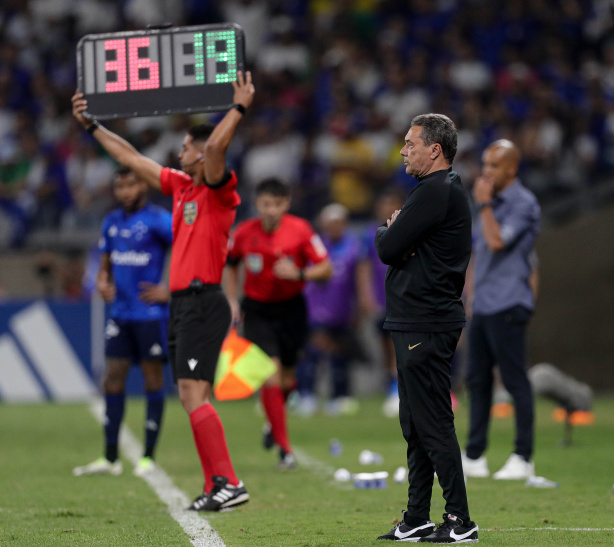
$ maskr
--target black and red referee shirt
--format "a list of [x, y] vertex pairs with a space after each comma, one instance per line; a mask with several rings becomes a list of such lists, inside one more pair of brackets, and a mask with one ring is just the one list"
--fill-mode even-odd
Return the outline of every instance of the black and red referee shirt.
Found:
[[168, 168], [163, 168], [160, 177], [161, 189], [164, 194], [173, 196], [173, 214], [172, 219], [173, 239], [169, 286], [171, 291], [186, 289], [192, 280], [198, 279], [207, 284], [217, 284], [221, 283], [223, 269], [227, 260], [229, 234], [236, 217], [236, 208], [240, 203], [240, 197], [236, 191], [237, 177], [233, 170], [228, 172], [221, 184], [213, 188], [206, 185], [194, 185], [192, 177], [183, 172]]
[[239, 224], [230, 239], [228, 262], [235, 265], [242, 261], [245, 269], [244, 295], [259, 302], [279, 302], [288, 300], [300, 294], [304, 287], [304, 281], [283, 280], [274, 276], [273, 265], [279, 258], [286, 257], [292, 259], [299, 268], [303, 268], [310, 264], [316, 264], [328, 258], [328, 253], [320, 238], [307, 221], [293, 215], [284, 214], [278, 227], [270, 233], [263, 230], [260, 218], [249, 219]]

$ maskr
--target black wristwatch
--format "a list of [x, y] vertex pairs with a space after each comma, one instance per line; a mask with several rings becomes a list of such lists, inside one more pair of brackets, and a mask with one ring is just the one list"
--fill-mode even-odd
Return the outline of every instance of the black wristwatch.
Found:
[[100, 123], [99, 125], [98, 121], [94, 120], [93, 123], [86, 128], [86, 132], [91, 135], [96, 130], [100, 127]]
[[242, 105], [238, 103], [234, 103], [230, 108], [232, 109], [236, 109], [241, 115], [244, 115], [246, 112], [246, 108]]

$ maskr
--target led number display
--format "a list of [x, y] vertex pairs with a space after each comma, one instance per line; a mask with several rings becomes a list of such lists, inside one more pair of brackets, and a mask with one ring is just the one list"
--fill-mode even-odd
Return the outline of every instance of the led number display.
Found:
[[88, 109], [84, 114], [91, 119], [103, 119], [227, 110], [231, 106], [233, 95], [232, 81], [236, 80], [236, 72], [245, 70], [244, 35], [241, 27], [232, 23], [90, 35], [83, 36], [77, 47], [78, 88], [88, 101]]

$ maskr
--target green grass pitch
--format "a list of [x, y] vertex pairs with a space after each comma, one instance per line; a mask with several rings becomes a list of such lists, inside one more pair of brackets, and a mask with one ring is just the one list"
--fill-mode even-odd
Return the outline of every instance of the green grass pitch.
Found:
[[[226, 428], [227, 439], [237, 472], [251, 494], [251, 502], [232, 511], [206, 516], [227, 546], [382, 546], [375, 538], [390, 529], [406, 504], [406, 484], [395, 484], [390, 477], [387, 490], [358, 490], [334, 481], [330, 472], [342, 466], [353, 472], [384, 470], [391, 474], [404, 463], [405, 447], [397, 420], [384, 418], [380, 411], [382, 398], [362, 399], [356, 416], [329, 417], [320, 414], [310, 419], [289, 415], [291, 438], [303, 460], [296, 472], [275, 472], [276, 454], [260, 448], [260, 434], [263, 418], [257, 411], [254, 399], [216, 404]], [[119, 477], [72, 477], [71, 468], [90, 462], [102, 453], [102, 430], [85, 404], [0, 405], [0, 546], [191, 546], [191, 541], [144, 480], [133, 477], [131, 463], [124, 459], [124, 474]], [[535, 462], [537, 474], [560, 483], [559, 489], [528, 488], [522, 483], [469, 478], [468, 488], [471, 516], [480, 525], [480, 544], [502, 546], [566, 545], [583, 546], [614, 544], [614, 446], [614, 398], [599, 398], [595, 404], [596, 423], [592, 426], [574, 428], [572, 446], [562, 449], [563, 425], [551, 421], [552, 403], [538, 401]], [[176, 398], [168, 403], [156, 460], [190, 499], [199, 493], [203, 483], [187, 419]], [[502, 465], [512, 449], [513, 421], [509, 418], [492, 420], [488, 456], [491, 473]], [[140, 440], [145, 401], [133, 399], [127, 407], [127, 425]], [[385, 462], [378, 466], [360, 466], [357, 455], [365, 448], [381, 453]], [[457, 414], [457, 430], [462, 447], [466, 433], [467, 401], [463, 398]], [[438, 484], [434, 488], [431, 518], [438, 523], [445, 508]], [[344, 447], [341, 456], [329, 455], [329, 439], [338, 438]]]

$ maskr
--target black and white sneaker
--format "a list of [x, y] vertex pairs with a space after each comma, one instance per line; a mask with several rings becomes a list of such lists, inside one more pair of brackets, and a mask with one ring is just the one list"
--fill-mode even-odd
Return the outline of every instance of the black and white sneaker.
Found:
[[214, 487], [203, 505], [197, 510], [202, 511], [218, 511], [243, 504], [249, 501], [249, 495], [244, 486], [242, 481], [236, 486], [229, 485], [227, 477], [217, 476], [213, 476]]
[[414, 525], [408, 525], [405, 521], [405, 511], [403, 511], [403, 519], [387, 533], [378, 537], [377, 540], [388, 540], [410, 542], [418, 542], [421, 538], [429, 535], [435, 530], [436, 526], [432, 521], [426, 520], [419, 522]]
[[275, 442], [272, 433], [272, 428], [269, 422], [264, 424], [262, 431], [262, 444], [265, 449], [270, 450], [275, 444]]
[[197, 511], [203, 510], [203, 508], [207, 501], [209, 497], [208, 493], [205, 492], [199, 496], [195, 498], [191, 505], [187, 508], [188, 510]]
[[280, 459], [276, 467], [277, 470], [284, 471], [297, 469], [296, 468], [297, 465], [295, 456], [291, 453], [285, 452], [281, 447], [279, 451], [280, 455]]
[[431, 534], [420, 539], [419, 542], [432, 543], [449, 544], [472, 543], [478, 543], [478, 527], [476, 523], [472, 521], [464, 522], [458, 517], [448, 513], [443, 514], [444, 522]]

